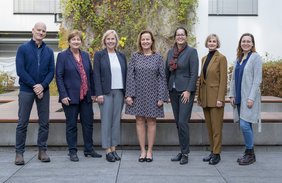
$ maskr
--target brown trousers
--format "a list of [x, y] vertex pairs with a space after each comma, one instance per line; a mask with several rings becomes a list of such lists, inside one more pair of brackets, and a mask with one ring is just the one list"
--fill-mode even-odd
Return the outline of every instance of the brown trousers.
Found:
[[210, 151], [214, 153], [215, 154], [219, 154], [221, 153], [222, 137], [223, 118], [224, 112], [224, 107], [219, 107], [221, 108], [215, 107], [205, 107], [207, 108], [203, 108], [205, 119], [206, 124], [208, 132], [209, 139], [210, 145]]

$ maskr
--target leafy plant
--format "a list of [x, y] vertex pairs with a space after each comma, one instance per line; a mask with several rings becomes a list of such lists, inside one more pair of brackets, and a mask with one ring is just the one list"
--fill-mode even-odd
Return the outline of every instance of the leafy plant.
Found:
[[[280, 60], [267, 60], [267, 61], [263, 63], [262, 74], [261, 93], [264, 96], [273, 96], [282, 97], [282, 59], [278, 59]], [[228, 70], [229, 81], [231, 80], [231, 76], [233, 68], [233, 66], [230, 66]]]
[[15, 77], [11, 76], [9, 73], [0, 71], [0, 93], [3, 93], [7, 91], [12, 90], [14, 89]]
[[[94, 52], [101, 49], [101, 41], [103, 33], [108, 29], [112, 29], [116, 30], [121, 38], [127, 38], [122, 40], [120, 49], [128, 56], [133, 52], [136, 51], [136, 43], [137, 37], [140, 31], [146, 29], [152, 30], [155, 35], [167, 43], [162, 45], [157, 45], [162, 54], [166, 54], [168, 45], [171, 45], [173, 39], [173, 35], [169, 35], [162, 33], [162, 26], [171, 26], [166, 24], [162, 25], [164, 16], [169, 16], [169, 21], [174, 28], [180, 25], [187, 28], [189, 32], [189, 44], [195, 45], [196, 41], [195, 37], [192, 32], [192, 28], [196, 21], [196, 8], [198, 4], [198, 0], [121, 0], [123, 1], [115, 0], [61, 0], [63, 12], [63, 25], [60, 31], [60, 42], [64, 42], [64, 44], [60, 43], [61, 49], [65, 44], [65, 38], [63, 38], [68, 29], [79, 29], [85, 34], [84, 47], [93, 57]], [[167, 12], [167, 14], [162, 14], [163, 12]], [[164, 45], [167, 49], [163, 49]]]
[[282, 97], [282, 59], [278, 60], [276, 60], [267, 62], [263, 64], [263, 79], [261, 87], [262, 95], [268, 95], [273, 96]]

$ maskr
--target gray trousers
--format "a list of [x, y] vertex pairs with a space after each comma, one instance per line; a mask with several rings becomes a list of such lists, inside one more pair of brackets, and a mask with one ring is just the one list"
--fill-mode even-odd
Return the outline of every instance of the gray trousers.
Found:
[[39, 126], [37, 144], [40, 150], [47, 150], [47, 142], [49, 130], [49, 111], [50, 97], [49, 90], [45, 92], [42, 99], [38, 99], [36, 95], [32, 93], [21, 91], [20, 92], [18, 96], [19, 102], [18, 119], [19, 117], [18, 124], [16, 130], [16, 152], [19, 153], [24, 153], [25, 149], [26, 136], [30, 115], [34, 101], [35, 100], [36, 101], [38, 117], [39, 117]]
[[102, 148], [108, 148], [119, 145], [120, 143], [120, 126], [121, 114], [123, 106], [124, 100], [124, 95], [122, 91], [123, 90], [111, 90], [110, 94], [104, 95], [104, 103], [100, 105], [99, 104], [101, 119], [101, 128], [102, 128], [101, 132], [102, 144]]
[[181, 153], [186, 154], [190, 153], [190, 144], [189, 129], [189, 125], [188, 125], [190, 121], [192, 110], [193, 105], [195, 96], [195, 92], [192, 92], [190, 96], [189, 100], [190, 101], [185, 104], [184, 105], [181, 101], [182, 97], [181, 96], [182, 92], [179, 92], [174, 89], [168, 94], [170, 94], [170, 98], [174, 116], [177, 128], [179, 140], [180, 147], [181, 149]]

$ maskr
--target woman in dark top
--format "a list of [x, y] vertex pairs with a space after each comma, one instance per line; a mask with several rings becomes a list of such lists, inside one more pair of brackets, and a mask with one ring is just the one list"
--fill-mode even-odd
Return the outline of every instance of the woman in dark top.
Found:
[[220, 155], [221, 152], [222, 134], [223, 118], [225, 97], [227, 85], [227, 62], [226, 57], [217, 50], [220, 46], [220, 42], [218, 36], [215, 34], [210, 34], [206, 40], [205, 45], [209, 50], [208, 55], [202, 58], [202, 71], [200, 77], [200, 81], [198, 93], [198, 103], [203, 109], [206, 125], [207, 126], [210, 145], [211, 154], [204, 158], [203, 159], [204, 162], [209, 162], [209, 164], [213, 165], [217, 164], [221, 160]]
[[242, 157], [238, 158], [237, 161], [240, 165], [248, 165], [253, 163], [257, 160], [254, 151], [254, 137], [253, 131], [252, 124], [258, 123], [259, 131], [261, 130], [261, 118], [260, 114], [261, 110], [261, 99], [260, 86], [262, 79], [262, 60], [259, 54], [256, 52], [254, 36], [250, 33], [246, 33], [241, 36], [238, 44], [237, 51], [237, 58], [234, 63], [234, 67], [230, 84], [230, 102], [233, 107], [234, 119], [235, 122], [239, 122], [243, 134], [245, 145], [245, 151]]
[[180, 27], [176, 29], [174, 36], [175, 42], [173, 48], [169, 50], [167, 57], [166, 66], [166, 78], [167, 76], [169, 94], [175, 120], [178, 132], [179, 141], [181, 152], [171, 159], [171, 161], [180, 161], [181, 165], [188, 163], [188, 154], [190, 151], [189, 146], [189, 128], [188, 124], [190, 120], [192, 111], [196, 88], [196, 84], [198, 77], [198, 70], [199, 64], [197, 50], [191, 47], [187, 44], [187, 31], [184, 27]]
[[66, 118], [66, 137], [69, 151], [70, 161], [79, 161], [77, 154], [77, 123], [79, 113], [80, 115], [80, 120], [82, 127], [83, 136], [84, 144], [84, 155], [94, 157], [103, 157], [94, 151], [93, 146], [93, 141], [92, 137], [93, 131], [93, 116], [92, 99], [94, 99], [93, 76], [92, 68], [89, 57], [88, 53], [83, 51], [80, 49], [82, 42], [82, 35], [80, 31], [75, 30], [70, 33], [68, 37], [69, 47], [68, 49], [58, 54], [56, 66], [56, 80], [59, 93], [59, 100], [62, 104]]

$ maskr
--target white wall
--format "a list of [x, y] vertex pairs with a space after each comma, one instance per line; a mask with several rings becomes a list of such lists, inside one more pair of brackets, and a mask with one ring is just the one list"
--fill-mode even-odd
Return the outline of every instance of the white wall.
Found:
[[236, 55], [236, 51], [239, 39], [242, 34], [248, 32], [254, 35], [256, 44], [257, 52], [264, 58], [267, 52], [270, 58], [277, 59], [282, 57], [282, 50], [280, 45], [282, 42], [282, 17], [279, 13], [282, 7], [282, 1], [278, 0], [258, 0], [258, 16], [208, 16], [208, 0], [199, 0], [198, 15], [198, 23], [196, 27], [195, 33], [197, 37], [199, 57], [202, 58], [208, 51], [204, 45], [204, 41], [208, 34], [212, 33], [216, 33], [219, 37], [221, 41], [221, 48], [219, 49], [227, 58], [230, 65], [235, 59]]
[[[238, 16], [234, 17], [230, 16], [208, 16], [208, 0], [199, 0], [199, 5], [197, 13], [198, 17], [198, 22], [195, 28], [195, 33], [197, 38], [199, 57], [201, 58], [207, 53], [207, 49], [205, 48], [204, 43], [206, 36], [211, 33], [216, 33], [220, 37], [222, 45], [220, 49], [221, 52], [226, 55], [229, 63], [233, 62], [235, 58], [238, 41], [241, 35], [246, 32], [252, 33], [255, 37], [257, 50], [261, 56], [265, 56], [265, 52], [269, 53], [269, 57], [275, 59], [282, 58], [282, 50], [280, 45], [282, 42], [282, 17], [279, 13], [282, 7], [282, 0], [258, 0], [258, 16]], [[34, 24], [39, 21], [45, 22], [47, 26], [47, 31], [59, 31], [59, 24], [54, 23], [54, 15], [13, 15], [13, 0], [0, 0], [0, 5], [1, 9], [0, 14], [0, 31], [31, 31]]]
[[47, 31], [58, 31], [59, 29], [59, 25], [58, 23], [54, 23], [54, 15], [20, 15], [22, 14], [14, 15], [13, 12], [13, 0], [0, 0], [0, 5], [1, 9], [0, 14], [0, 23], [1, 21], [0, 27], [0, 31], [31, 31], [31, 30], [35, 23], [41, 21], [45, 23], [47, 27]]

